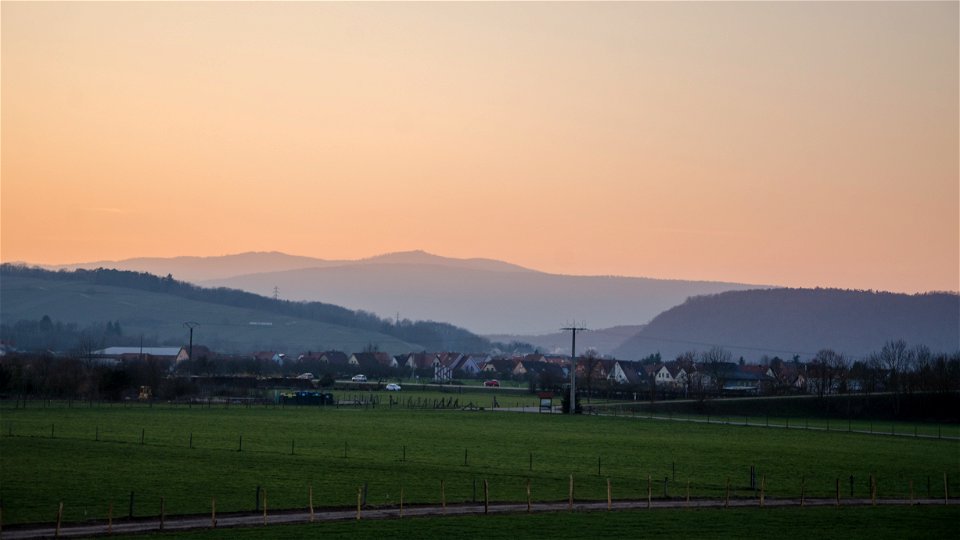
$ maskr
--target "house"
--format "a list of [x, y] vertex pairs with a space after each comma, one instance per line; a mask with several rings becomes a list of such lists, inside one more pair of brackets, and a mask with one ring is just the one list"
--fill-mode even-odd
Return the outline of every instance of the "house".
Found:
[[665, 387], [678, 389], [682, 388], [686, 388], [689, 381], [689, 377], [686, 369], [676, 362], [671, 362], [655, 366], [655, 371], [653, 371], [653, 376], [655, 383], [658, 387]]
[[449, 352], [441, 352], [436, 354], [433, 364], [434, 370], [434, 380], [440, 382], [448, 381], [453, 379], [453, 375], [455, 370], [461, 361], [463, 355], [459, 353]]
[[485, 365], [490, 359], [490, 355], [480, 354], [470, 354], [462, 357], [460, 364], [458, 369], [471, 376], [475, 376], [481, 373], [481, 366]]
[[514, 359], [500, 358], [495, 358], [485, 363], [482, 367], [482, 371], [489, 376], [498, 376], [502, 377], [511, 375], [518, 362]]
[[379, 371], [380, 367], [380, 363], [374, 355], [374, 353], [368, 352], [362, 353], [355, 353], [350, 356], [347, 363], [348, 365], [356, 370], [360, 373], [373, 373]]
[[556, 384], [562, 383], [567, 377], [570, 369], [565, 369], [559, 365], [554, 363], [542, 361], [538, 362], [532, 361], [524, 362], [525, 372], [526, 376], [535, 376], [538, 381]]
[[775, 367], [771, 366], [766, 370], [765, 375], [770, 378], [775, 386], [784, 389], [788, 389], [795, 392], [805, 392], [807, 387], [807, 379], [805, 371], [800, 364], [788, 363], [784, 362]]
[[253, 354], [253, 359], [259, 361], [265, 361], [269, 360], [277, 364], [282, 364], [286, 358], [286, 354], [272, 351], [258, 351]]
[[323, 352], [320, 358], [320, 362], [335, 367], [344, 367], [348, 365], [349, 358], [344, 352], [335, 350]]
[[411, 353], [407, 355], [403, 367], [408, 369], [417, 370], [432, 368], [436, 355], [434, 354], [423, 352], [418, 353]]
[[642, 366], [638, 362], [620, 361], [615, 361], [612, 369], [606, 378], [619, 384], [634, 385], [638, 385], [644, 383], [646, 379], [646, 374]]
[[188, 358], [188, 353], [185, 347], [109, 347], [96, 351], [93, 354], [99, 358], [107, 360], [126, 361], [134, 360], [142, 358], [148, 358], [178, 362]]

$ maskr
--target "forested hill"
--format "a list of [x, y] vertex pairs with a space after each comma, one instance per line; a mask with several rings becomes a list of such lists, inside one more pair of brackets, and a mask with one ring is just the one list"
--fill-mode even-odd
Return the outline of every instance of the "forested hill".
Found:
[[684, 351], [705, 349], [717, 344], [748, 360], [758, 359], [763, 355], [786, 357], [798, 354], [803, 358], [821, 349], [828, 348], [855, 356], [863, 356], [880, 349], [886, 340], [903, 339], [911, 345], [923, 344], [935, 351], [950, 352], [960, 350], [960, 296], [954, 293], [932, 293], [913, 295], [880, 292], [827, 289], [768, 289], [729, 292], [693, 297], [682, 304], [660, 314], [613, 353], [619, 358], [640, 358], [659, 351], [664, 358], [671, 358]]
[[[4, 264], [0, 268], [0, 280], [6, 282], [13, 278], [27, 278], [38, 280], [87, 283], [92, 285], [114, 287], [172, 296], [193, 301], [312, 321], [391, 336], [402, 342], [418, 345], [428, 350], [487, 351], [491, 346], [489, 341], [466, 330], [446, 323], [437, 322], [382, 319], [371, 313], [350, 310], [339, 306], [320, 302], [297, 302], [275, 299], [229, 288], [205, 288], [174, 279], [170, 276], [162, 277], [146, 273], [105, 269], [65, 271], [50, 271], [32, 267]], [[14, 306], [4, 306], [4, 323], [12, 323], [16, 313], [9, 312]], [[54, 290], [38, 290], [36, 296], [55, 294]], [[57, 318], [53, 312], [50, 317]]]

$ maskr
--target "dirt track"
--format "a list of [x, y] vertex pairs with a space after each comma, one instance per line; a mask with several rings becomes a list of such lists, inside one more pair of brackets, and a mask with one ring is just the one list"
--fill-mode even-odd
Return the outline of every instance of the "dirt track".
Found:
[[[152, 519], [120, 520], [114, 522], [110, 531], [106, 522], [64, 525], [58, 533], [61, 538], [71, 538], [133, 533], [156, 532], [162, 528], [159, 518]], [[474, 515], [485, 514], [484, 504], [447, 505], [446, 510], [439, 506], [409, 506], [404, 508], [401, 516], [399, 507], [364, 509], [361, 513], [361, 519], [399, 519], [403, 517]], [[317, 510], [311, 519], [310, 511], [287, 511], [266, 515], [266, 525], [317, 523], [358, 519], [356, 509]], [[9, 540], [22, 539], [51, 538], [56, 536], [56, 524], [4, 527], [1, 537]], [[211, 516], [169, 516], [164, 519], [163, 531], [180, 531], [212, 527]], [[216, 528], [264, 526], [264, 515], [259, 513], [217, 515]], [[652, 501], [649, 505], [650, 510], [677, 508], [721, 508], [725, 506], [722, 500], [673, 500], [669, 501]], [[927, 505], [944, 505], [944, 499], [918, 499], [914, 501], [899, 499], [877, 500], [877, 505], [888, 506]], [[489, 504], [488, 514], [511, 514], [527, 513], [527, 504]], [[530, 506], [530, 512], [555, 512], [566, 511], [570, 508], [566, 502], [535, 503]], [[616, 501], [609, 507], [614, 510], [648, 509], [647, 501]], [[607, 502], [574, 502], [573, 511], [607, 511]], [[800, 507], [800, 499], [765, 499], [765, 507]], [[758, 499], [730, 499], [728, 507], [761, 507]], [[836, 499], [805, 499], [805, 506], [833, 506], [837, 504]], [[868, 506], [872, 504], [870, 499], [840, 499], [841, 506]], [[951, 500], [949, 505], [957, 505], [959, 501]]]

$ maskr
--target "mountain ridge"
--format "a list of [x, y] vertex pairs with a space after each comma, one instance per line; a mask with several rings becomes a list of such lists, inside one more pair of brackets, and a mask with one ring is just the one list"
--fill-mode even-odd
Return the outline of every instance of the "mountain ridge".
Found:
[[934, 350], [950, 352], [960, 349], [960, 294], [949, 292], [934, 292], [914, 294], [823, 288], [806, 289], [778, 288], [728, 292], [692, 297], [683, 303], [659, 314], [634, 336], [612, 352], [615, 356], [634, 359], [658, 352], [667, 359], [689, 350], [703, 350], [715, 345], [726, 348], [736, 356], [755, 359], [763, 355], [811, 357], [818, 350], [828, 348], [860, 359], [880, 349], [887, 340], [905, 339], [910, 345], [924, 344]]
[[278, 293], [282, 298], [298, 301], [321, 301], [375, 313], [382, 317], [394, 317], [399, 313], [405, 318], [449, 322], [480, 334], [547, 334], [568, 320], [585, 320], [595, 328], [643, 324], [664, 310], [682, 302], [689, 296], [763, 286], [725, 282], [679, 280], [626, 276], [580, 276], [548, 273], [493, 259], [479, 258], [462, 259], [435, 255], [422, 250], [380, 254], [359, 260], [329, 260], [287, 255], [280, 252], [256, 252], [207, 258], [193, 257], [174, 259], [150, 258], [131, 259], [121, 263], [81, 263], [86, 267], [112, 265], [121, 269], [168, 275], [204, 286], [233, 288], [268, 296]]

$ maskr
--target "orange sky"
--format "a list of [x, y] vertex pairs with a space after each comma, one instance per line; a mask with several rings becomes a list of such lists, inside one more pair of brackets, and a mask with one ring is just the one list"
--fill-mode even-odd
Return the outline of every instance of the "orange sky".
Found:
[[1, 260], [58, 263], [147, 256], [214, 255], [267, 249], [326, 258], [355, 258], [412, 248], [455, 257], [491, 257], [557, 273], [608, 274], [905, 291], [960, 290], [958, 3], [618, 3], [612, 4], [2, 3]]

